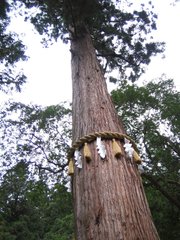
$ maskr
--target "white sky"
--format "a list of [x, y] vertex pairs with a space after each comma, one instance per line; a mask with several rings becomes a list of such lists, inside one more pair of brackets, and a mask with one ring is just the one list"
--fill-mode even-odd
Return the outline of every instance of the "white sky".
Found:
[[[71, 88], [71, 71], [70, 64], [71, 62], [70, 57], [69, 46], [59, 42], [48, 48], [43, 48], [40, 42], [41, 38], [38, 34], [32, 33], [32, 26], [26, 23], [24, 23], [22, 19], [18, 19], [12, 26], [13, 30], [24, 34], [23, 40], [27, 48], [27, 54], [31, 58], [25, 63], [21, 64], [21, 68], [23, 68], [25, 73], [28, 77], [27, 82], [22, 89], [22, 93], [7, 97], [12, 97], [17, 101], [22, 101], [26, 103], [32, 103], [44, 105], [58, 104], [62, 101], [71, 100], [72, 89]], [[161, 59], [161, 57], [154, 57], [151, 64], [150, 64], [146, 73], [142, 78], [142, 80], [151, 80], [160, 76], [164, 73], [169, 77], [174, 79], [174, 80], [179, 91], [180, 89], [180, 68], [179, 64], [180, 50], [180, 30], [179, 26], [180, 20], [180, 1], [175, 6], [169, 5], [174, 0], [154, 0], [152, 1], [155, 6], [155, 10], [158, 14], [158, 19], [157, 24], [158, 30], [154, 33], [155, 40], [164, 41], [166, 42], [166, 59]]]

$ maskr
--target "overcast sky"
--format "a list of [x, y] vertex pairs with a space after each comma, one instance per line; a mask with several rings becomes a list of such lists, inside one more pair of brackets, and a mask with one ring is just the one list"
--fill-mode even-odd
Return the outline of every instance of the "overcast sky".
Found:
[[[12, 96], [15, 100], [30, 103], [30, 102], [43, 105], [57, 104], [62, 101], [69, 100], [70, 102], [72, 93], [71, 86], [71, 80], [70, 57], [69, 46], [59, 42], [48, 48], [43, 48], [40, 42], [41, 38], [38, 34], [32, 33], [33, 26], [24, 22], [22, 18], [18, 18], [12, 23], [11, 28], [19, 33], [23, 34], [23, 40], [27, 48], [27, 53], [30, 57], [27, 63], [20, 64], [28, 78], [28, 81], [25, 85], [21, 94], [16, 94]], [[179, 26], [180, 20], [180, 1], [175, 6], [169, 5], [174, 0], [155, 0], [151, 2], [155, 5], [155, 10], [158, 14], [158, 18], [157, 25], [158, 29], [154, 34], [155, 40], [166, 42], [166, 59], [161, 59], [161, 57], [154, 57], [151, 64], [149, 65], [148, 70], [145, 75], [142, 76], [141, 80], [150, 80], [159, 77], [164, 73], [169, 77], [174, 79], [178, 90], [180, 90], [180, 68], [179, 64], [180, 48], [180, 30]]]

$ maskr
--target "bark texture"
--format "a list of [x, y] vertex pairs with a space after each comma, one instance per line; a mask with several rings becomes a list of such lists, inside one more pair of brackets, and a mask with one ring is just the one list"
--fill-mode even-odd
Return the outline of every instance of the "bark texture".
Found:
[[[133, 161], [127, 158], [124, 153], [122, 157], [118, 159], [114, 157], [112, 150], [112, 141], [104, 141], [107, 152], [105, 160], [101, 159], [96, 150], [95, 142], [88, 144], [91, 150], [92, 156], [92, 161], [88, 163], [82, 157], [83, 165], [82, 169], [75, 168], [75, 172], [73, 178], [73, 188], [74, 208], [76, 223], [76, 239], [81, 240], [150, 240], [160, 239], [154, 226], [143, 188], [141, 178]], [[72, 41], [71, 47], [72, 57], [73, 102], [73, 140], [74, 142], [84, 135], [100, 131], [109, 131], [125, 133], [107, 90], [105, 79], [97, 60], [94, 48], [89, 33], [83, 37]]]

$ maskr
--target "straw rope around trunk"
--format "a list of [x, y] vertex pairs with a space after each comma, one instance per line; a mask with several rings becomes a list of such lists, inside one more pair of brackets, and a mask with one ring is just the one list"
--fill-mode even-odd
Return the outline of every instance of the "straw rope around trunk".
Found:
[[[141, 160], [138, 154], [138, 150], [136, 144], [128, 135], [119, 133], [117, 132], [110, 132], [107, 131], [103, 132], [96, 132], [82, 137], [74, 143], [70, 149], [69, 150], [67, 156], [68, 160], [68, 164], [74, 158], [74, 154], [76, 150], [80, 150], [83, 146], [84, 148], [84, 155], [86, 155], [86, 160], [90, 162], [91, 158], [89, 150], [87, 144], [92, 142], [96, 140], [97, 138], [101, 138], [103, 140], [112, 140], [113, 142], [113, 148], [114, 148], [116, 152], [115, 156], [117, 157], [120, 156], [122, 151], [121, 151], [120, 147], [115, 140], [118, 140], [124, 143], [125, 143], [126, 140], [128, 140], [132, 146], [134, 150], [133, 156], [135, 160], [136, 163], [140, 164], [141, 162]], [[72, 161], [71, 163], [68, 165], [72, 165]]]
[[96, 132], [85, 136], [81, 138], [73, 144], [71, 148], [69, 149], [68, 154], [68, 159], [72, 157], [73, 157], [74, 152], [76, 149], [80, 149], [84, 144], [85, 143], [90, 143], [96, 140], [97, 137], [101, 137], [103, 141], [104, 140], [110, 140], [114, 139], [124, 141], [125, 138], [129, 140], [132, 144], [133, 148], [137, 151], [138, 151], [136, 144], [133, 139], [129, 137], [129, 136], [125, 134], [121, 134], [117, 132]]

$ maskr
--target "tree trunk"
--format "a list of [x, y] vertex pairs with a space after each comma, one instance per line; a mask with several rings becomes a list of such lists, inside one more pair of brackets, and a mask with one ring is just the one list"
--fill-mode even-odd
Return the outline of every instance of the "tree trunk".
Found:
[[[105, 140], [104, 142], [107, 152], [106, 158], [103, 161], [97, 153], [95, 141], [89, 144], [92, 155], [92, 161], [88, 162], [82, 157], [82, 169], [75, 168], [73, 179], [73, 194], [76, 229], [76, 239], [81, 240], [118, 240], [122, 239], [129, 240], [150, 240], [159, 239], [157, 232], [154, 226], [143, 188], [141, 178], [138, 172], [136, 164], [123, 153], [123, 157], [115, 158], [112, 149], [112, 140]], [[97, 60], [94, 47], [88, 33], [82, 37], [72, 41], [71, 45], [72, 59], [73, 102], [73, 142], [77, 141], [79, 138], [91, 133], [103, 131], [110, 131], [114, 132], [125, 133], [107, 90], [105, 79], [100, 66]]]

